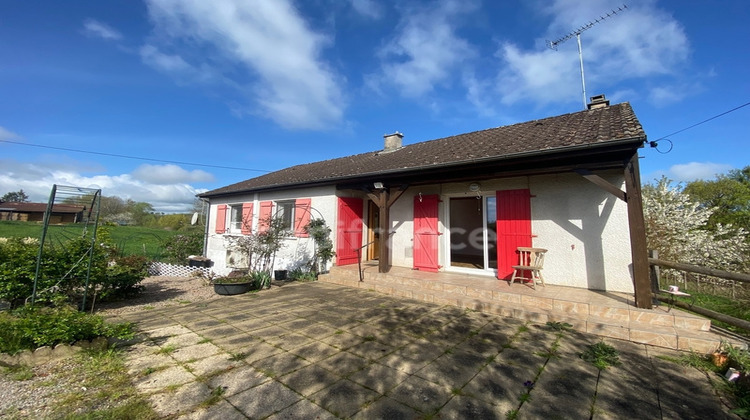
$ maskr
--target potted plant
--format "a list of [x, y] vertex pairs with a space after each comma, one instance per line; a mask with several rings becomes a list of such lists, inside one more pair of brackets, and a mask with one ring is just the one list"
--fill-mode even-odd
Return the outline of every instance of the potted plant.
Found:
[[284, 222], [280, 217], [265, 219], [264, 223], [267, 227], [263, 232], [253, 233], [246, 235], [225, 238], [228, 242], [227, 247], [246, 255], [249, 267], [249, 275], [257, 280], [259, 288], [263, 288], [270, 287], [271, 274], [274, 264], [276, 252], [284, 246], [284, 241], [288, 233], [285, 227]]
[[327, 264], [335, 255], [333, 248], [333, 243], [330, 238], [331, 230], [326, 224], [324, 219], [320, 218], [312, 218], [304, 229], [315, 242], [315, 250], [312, 261], [310, 263], [310, 271], [316, 274], [322, 272], [326, 272]]
[[245, 275], [240, 277], [234, 277], [230, 276], [217, 278], [213, 280], [214, 292], [220, 295], [233, 295], [242, 294], [258, 288], [257, 284], [257, 280], [250, 275]]

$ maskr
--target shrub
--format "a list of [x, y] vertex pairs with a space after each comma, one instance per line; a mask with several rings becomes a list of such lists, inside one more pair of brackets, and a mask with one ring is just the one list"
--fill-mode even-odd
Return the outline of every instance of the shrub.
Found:
[[[43, 250], [37, 287], [37, 300], [41, 302], [51, 302], [55, 297], [61, 295], [71, 299], [81, 298], [88, 275], [91, 294], [95, 290], [99, 290], [100, 296], [104, 298], [131, 294], [138, 291], [137, 285], [147, 274], [147, 260], [142, 256], [116, 257], [115, 248], [109, 245], [108, 236], [103, 230], [99, 243], [92, 246], [90, 238], [80, 237], [60, 242], [48, 242]], [[1, 238], [0, 243], [0, 300], [10, 301], [11, 307], [18, 307], [31, 297], [33, 289], [39, 245], [38, 240], [31, 238]]]
[[143, 288], [139, 284], [148, 274], [148, 267], [149, 263], [146, 257], [134, 255], [117, 258], [107, 266], [106, 275], [102, 281], [96, 284], [102, 289], [99, 293], [102, 299], [106, 299], [110, 297], [123, 297], [130, 296], [139, 292]]
[[24, 306], [11, 313], [0, 313], [0, 352], [13, 353], [26, 349], [32, 349], [43, 346], [54, 346], [61, 343], [66, 343], [70, 344], [81, 340], [89, 340], [99, 337], [129, 339], [134, 336], [134, 330], [132, 324], [114, 324], [106, 323], [102, 317], [81, 312], [70, 306], [64, 306], [49, 308], [34, 306]]
[[201, 255], [203, 250], [204, 235], [202, 231], [193, 232], [176, 235], [164, 241], [163, 245], [164, 249], [163, 258], [164, 262], [179, 264], [185, 264], [189, 256], [194, 255]]

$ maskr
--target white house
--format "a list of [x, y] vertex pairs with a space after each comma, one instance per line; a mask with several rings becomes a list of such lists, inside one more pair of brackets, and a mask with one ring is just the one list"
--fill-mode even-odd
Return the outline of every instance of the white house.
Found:
[[635, 292], [637, 306], [651, 305], [637, 152], [647, 138], [629, 103], [611, 105], [601, 96], [593, 98], [588, 110], [403, 146], [400, 132], [385, 136], [384, 148], [373, 152], [294, 166], [201, 194], [210, 204], [205, 252], [219, 275], [248, 265], [243, 256], [227, 248], [228, 237], [263, 231], [263, 221], [272, 216], [283, 218], [290, 232], [276, 258], [273, 269], [290, 269], [308, 262], [314, 246], [302, 229], [312, 217], [323, 218], [333, 231], [336, 256], [332, 264], [343, 265], [378, 259], [381, 273], [394, 265], [428, 271], [451, 271], [507, 278], [512, 272], [510, 266], [517, 263], [517, 247], [532, 246], [547, 249], [544, 273], [546, 283], [598, 290]]

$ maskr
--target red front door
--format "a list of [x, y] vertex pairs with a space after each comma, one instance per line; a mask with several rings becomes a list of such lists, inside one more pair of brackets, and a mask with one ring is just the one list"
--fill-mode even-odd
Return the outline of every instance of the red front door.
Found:
[[339, 197], [338, 202], [337, 236], [336, 247], [336, 265], [340, 266], [357, 263], [359, 249], [362, 245], [363, 209], [363, 200], [359, 198], [345, 197]]
[[497, 278], [502, 279], [508, 279], [513, 273], [511, 266], [518, 264], [517, 247], [528, 247], [532, 246], [531, 235], [531, 226], [530, 191], [526, 188], [525, 189], [496, 191], [497, 225], [497, 251], [498, 269]]
[[438, 263], [438, 237], [440, 234], [438, 230], [438, 207], [439, 199], [438, 195], [433, 195], [421, 196], [414, 197], [414, 216], [413, 220], [414, 228], [414, 250], [413, 254], [414, 268], [419, 270], [437, 272], [440, 267]]

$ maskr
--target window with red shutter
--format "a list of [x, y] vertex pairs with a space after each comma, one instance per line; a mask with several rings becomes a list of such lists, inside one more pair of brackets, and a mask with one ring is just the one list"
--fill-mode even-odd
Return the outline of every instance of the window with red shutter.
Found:
[[267, 232], [270, 226], [270, 222], [272, 217], [273, 201], [262, 201], [260, 205], [258, 228], [259, 233]]
[[302, 199], [297, 199], [295, 203], [294, 218], [294, 226], [295, 236], [300, 237], [307, 237], [310, 236], [306, 233], [305, 228], [309, 223], [311, 215], [311, 198], [304, 198]]
[[247, 235], [252, 233], [252, 227], [253, 207], [253, 203], [249, 202], [247, 203], [243, 203], [242, 208], [242, 218], [241, 233]]
[[223, 204], [218, 206], [217, 207], [216, 223], [215, 230], [217, 234], [222, 234], [226, 232], [226, 223], [227, 205]]

